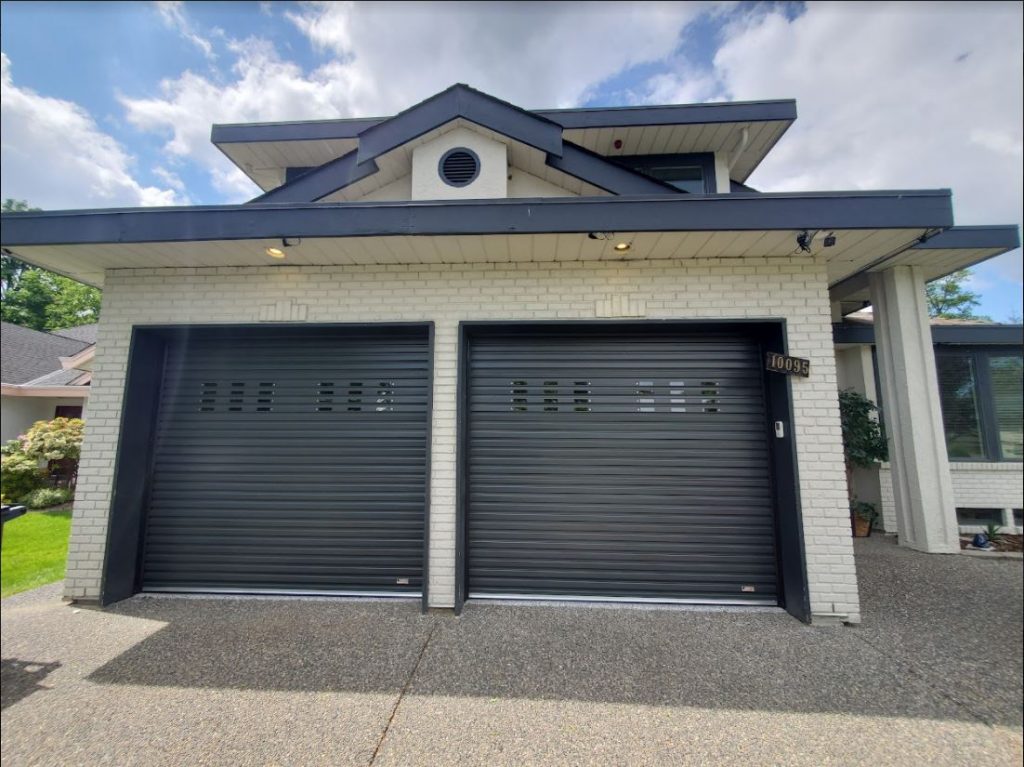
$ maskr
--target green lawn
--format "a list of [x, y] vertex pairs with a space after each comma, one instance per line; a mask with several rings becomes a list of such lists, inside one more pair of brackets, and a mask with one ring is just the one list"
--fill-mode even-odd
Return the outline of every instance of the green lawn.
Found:
[[57, 581], [64, 577], [69, 535], [71, 524], [71, 511], [65, 510], [50, 512], [30, 512], [4, 525], [2, 549], [0, 560], [0, 596], [5, 597], [20, 592]]

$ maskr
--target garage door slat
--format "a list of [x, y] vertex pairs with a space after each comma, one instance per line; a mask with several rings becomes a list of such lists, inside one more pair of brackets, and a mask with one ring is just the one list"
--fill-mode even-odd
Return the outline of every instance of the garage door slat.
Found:
[[469, 595], [534, 595], [777, 603], [777, 565], [767, 420], [760, 347], [742, 336], [701, 331], [593, 329], [497, 331], [472, 338], [468, 355], [467, 568]]
[[421, 329], [359, 331], [343, 328], [257, 328], [197, 331], [169, 343], [161, 392], [143, 552], [143, 590], [204, 590], [416, 593], [422, 587], [429, 381], [428, 333]]

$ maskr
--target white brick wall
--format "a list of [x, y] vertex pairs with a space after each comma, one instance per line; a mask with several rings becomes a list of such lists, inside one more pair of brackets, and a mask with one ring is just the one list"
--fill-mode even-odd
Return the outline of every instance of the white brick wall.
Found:
[[456, 362], [459, 320], [591, 319], [617, 295], [650, 318], [786, 318], [791, 354], [811, 359], [811, 378], [794, 380], [792, 385], [811, 606], [816, 616], [839, 615], [852, 622], [859, 621], [859, 606], [844, 482], [830, 317], [823, 262], [803, 257], [659, 261], [319, 267], [278, 266], [243, 268], [116, 270], [107, 272], [90, 404], [90, 420], [81, 463], [65, 593], [72, 598], [98, 597], [130, 330], [134, 323], [252, 323], [263, 317], [304, 319], [309, 322], [435, 321], [435, 371], [432, 440], [430, 547], [430, 603], [450, 607], [454, 599]]
[[[952, 461], [950, 467], [956, 508], [996, 508], [1011, 512], [1005, 516], [1004, 526], [1009, 527], [1012, 520], [1012, 509], [1020, 509], [1024, 503], [1024, 464], [1010, 462], [1000, 463]], [[891, 470], [886, 463], [879, 470], [882, 498], [883, 525], [886, 532], [898, 533], [895, 515]], [[981, 526], [959, 526], [962, 533], [982, 531]]]

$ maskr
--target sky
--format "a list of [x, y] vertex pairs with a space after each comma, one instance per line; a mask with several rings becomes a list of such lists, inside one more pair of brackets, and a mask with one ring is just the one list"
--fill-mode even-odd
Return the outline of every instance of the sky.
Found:
[[[244, 3], [71, 3], [1, 2], [0, 7], [0, 193], [45, 209], [239, 203], [260, 191], [209, 142], [211, 124], [391, 115], [459, 81], [529, 109], [796, 98], [799, 117], [747, 183], [762, 191], [952, 188], [957, 224], [1020, 224], [1024, 207], [1024, 99], [1022, 9], [1021, 3], [583, 3]], [[983, 297], [978, 311], [1000, 322], [1022, 315], [1022, 263], [1019, 249], [975, 268], [970, 287]]]

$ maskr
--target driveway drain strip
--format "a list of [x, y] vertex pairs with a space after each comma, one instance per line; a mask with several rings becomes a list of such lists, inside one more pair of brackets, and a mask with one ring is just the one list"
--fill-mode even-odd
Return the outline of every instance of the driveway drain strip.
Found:
[[372, 766], [376, 759], [383, 743], [395, 718], [397, 711], [410, 687], [413, 680], [435, 630], [438, 625], [435, 623], [429, 631], [414, 665], [398, 697], [383, 731], [378, 741], [368, 764]]

